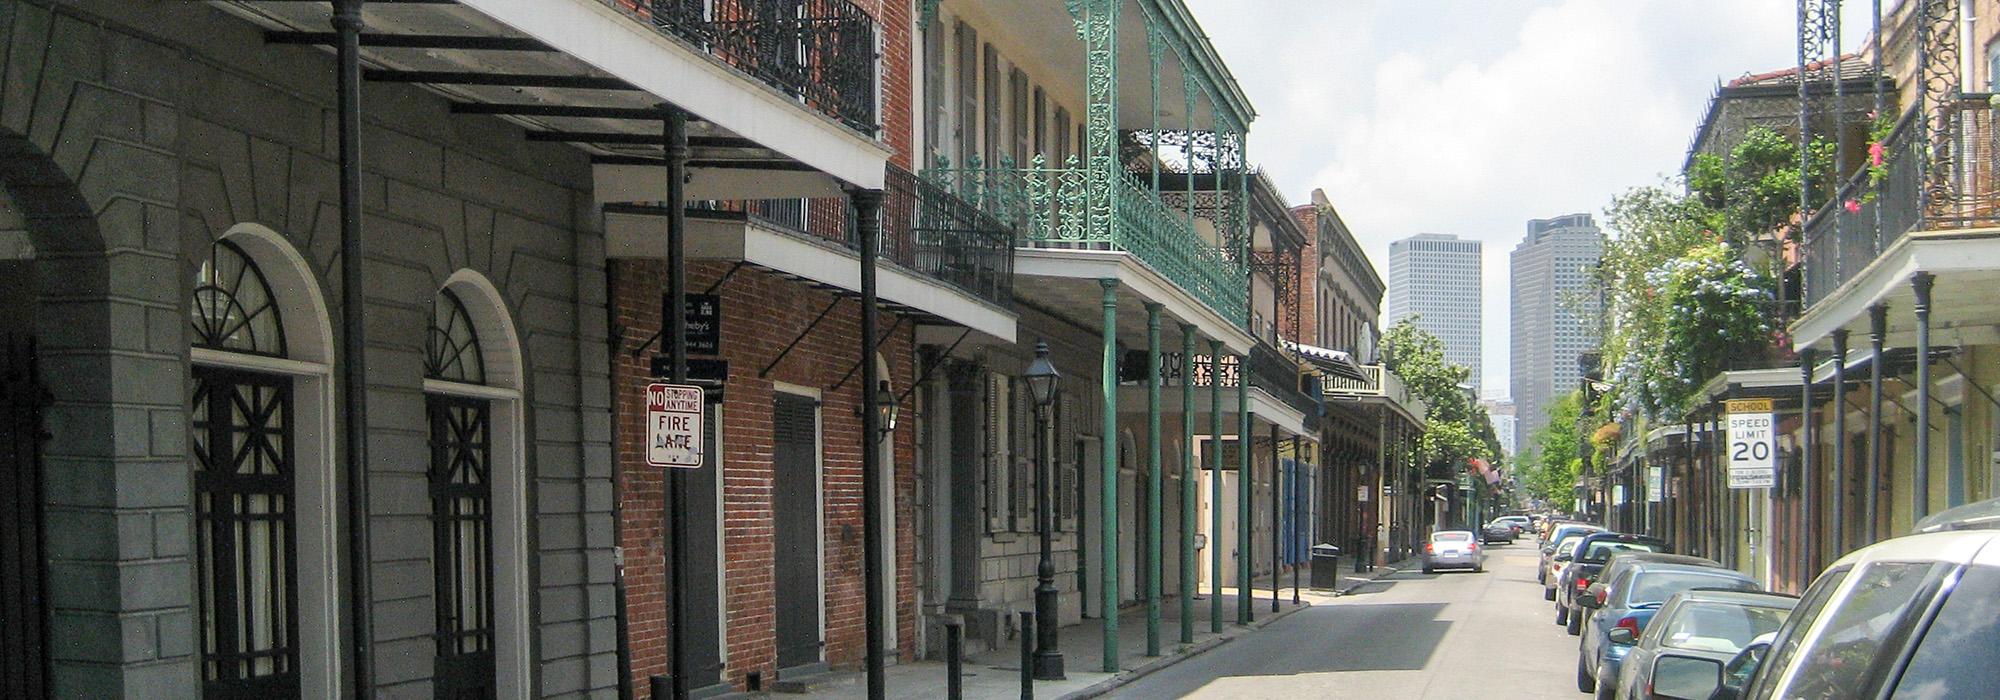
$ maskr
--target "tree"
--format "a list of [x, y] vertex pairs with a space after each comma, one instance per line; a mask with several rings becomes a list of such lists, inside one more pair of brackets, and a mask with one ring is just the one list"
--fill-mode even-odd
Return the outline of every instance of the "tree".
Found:
[[1579, 453], [1582, 441], [1579, 431], [1581, 392], [1572, 392], [1559, 397], [1549, 405], [1548, 422], [1534, 431], [1530, 439], [1530, 444], [1524, 451], [1533, 455], [1531, 464], [1524, 463], [1516, 469], [1522, 478], [1523, 486], [1538, 498], [1559, 503], [1569, 503], [1581, 469]]
[[1399, 376], [1414, 395], [1427, 403], [1426, 429], [1419, 435], [1415, 452], [1416, 466], [1425, 467], [1432, 478], [1450, 478], [1472, 458], [1491, 459], [1497, 452], [1497, 444], [1488, 418], [1463, 387], [1470, 379], [1470, 369], [1445, 361], [1443, 344], [1439, 339], [1416, 326], [1414, 316], [1399, 321], [1384, 334], [1381, 346], [1384, 365]]

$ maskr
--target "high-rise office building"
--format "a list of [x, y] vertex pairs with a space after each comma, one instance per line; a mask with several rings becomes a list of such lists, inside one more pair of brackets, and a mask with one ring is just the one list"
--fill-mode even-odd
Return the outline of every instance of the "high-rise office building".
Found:
[[1580, 380], [1578, 356], [1596, 346], [1599, 302], [1593, 271], [1603, 253], [1604, 237], [1588, 213], [1528, 221], [1525, 237], [1511, 254], [1510, 394], [1515, 406], [1515, 445], [1526, 448], [1530, 436], [1546, 422], [1548, 405], [1556, 398], [1576, 389]]
[[1481, 383], [1482, 290], [1482, 242], [1475, 240], [1462, 240], [1454, 235], [1425, 233], [1392, 242], [1390, 248], [1387, 298], [1384, 318], [1389, 325], [1414, 314], [1418, 317], [1416, 325], [1442, 340], [1447, 361], [1470, 368], [1470, 383], [1476, 395]]

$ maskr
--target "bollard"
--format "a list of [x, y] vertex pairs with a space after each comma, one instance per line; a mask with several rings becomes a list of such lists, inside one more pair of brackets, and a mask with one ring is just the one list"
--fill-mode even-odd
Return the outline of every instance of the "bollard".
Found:
[[945, 621], [945, 634], [947, 673], [947, 700], [963, 700], [962, 671], [962, 622], [956, 618]]
[[1367, 547], [1366, 538], [1357, 538], [1354, 543], [1352, 568], [1354, 573], [1363, 573], [1370, 562], [1364, 560], [1372, 558], [1372, 550]]
[[1020, 662], [1021, 700], [1033, 700], [1033, 675], [1032, 671], [1036, 620], [1034, 611], [1020, 611], [1020, 633], [1021, 647]]
[[671, 677], [664, 675], [651, 675], [648, 680], [650, 693], [652, 698], [667, 699], [672, 698]]

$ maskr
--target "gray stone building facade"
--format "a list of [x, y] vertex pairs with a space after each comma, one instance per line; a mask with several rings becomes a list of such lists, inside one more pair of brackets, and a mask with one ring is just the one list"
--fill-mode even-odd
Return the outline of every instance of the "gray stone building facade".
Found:
[[1383, 319], [1388, 326], [1408, 317], [1417, 316], [1416, 325], [1442, 340], [1447, 361], [1470, 368], [1470, 381], [1476, 396], [1481, 385], [1483, 332], [1482, 242], [1447, 234], [1424, 233], [1391, 242], [1388, 265], [1387, 288]]
[[1576, 389], [1580, 380], [1577, 357], [1597, 345], [1599, 300], [1594, 282], [1595, 268], [1603, 252], [1604, 236], [1588, 213], [1530, 220], [1523, 240], [1510, 255], [1510, 394], [1514, 408], [1512, 444], [1519, 450], [1531, 444], [1530, 436], [1546, 422], [1548, 405], [1556, 398]]

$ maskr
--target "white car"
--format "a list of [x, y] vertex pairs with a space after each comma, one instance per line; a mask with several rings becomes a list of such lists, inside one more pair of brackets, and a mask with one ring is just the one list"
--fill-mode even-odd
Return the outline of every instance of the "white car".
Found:
[[1429, 574], [1440, 568], [1471, 569], [1476, 572], [1483, 572], [1483, 561], [1485, 556], [1474, 533], [1467, 530], [1447, 530], [1433, 533], [1424, 547], [1423, 572]]

